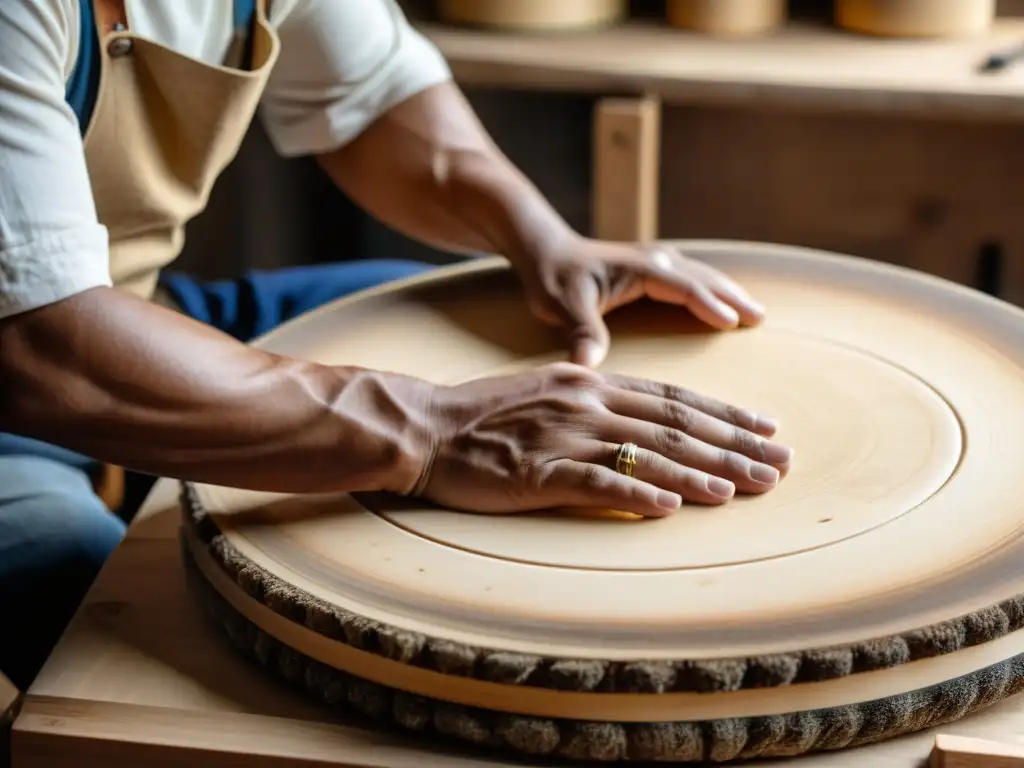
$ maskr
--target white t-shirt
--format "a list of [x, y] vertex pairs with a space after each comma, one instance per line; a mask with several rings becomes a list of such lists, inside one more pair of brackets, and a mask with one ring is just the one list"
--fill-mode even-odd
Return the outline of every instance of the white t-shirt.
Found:
[[[75, 66], [80, 38], [79, 0], [0, 0], [0, 319], [51, 303], [91, 288], [110, 285], [107, 231], [98, 222], [85, 162], [79, 124], [65, 100], [65, 85]], [[287, 157], [335, 150], [356, 137], [386, 111], [421, 90], [451, 78], [449, 69], [437, 49], [410, 26], [393, 0], [274, 0], [270, 20], [281, 40], [281, 52], [263, 98], [260, 115], [277, 150]], [[133, 32], [194, 58], [218, 65], [223, 60], [233, 34], [233, 0], [126, 0], [126, 12]]]

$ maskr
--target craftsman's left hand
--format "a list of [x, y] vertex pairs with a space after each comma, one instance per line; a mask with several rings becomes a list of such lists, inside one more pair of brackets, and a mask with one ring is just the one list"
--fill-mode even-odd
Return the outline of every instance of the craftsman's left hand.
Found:
[[608, 354], [610, 340], [603, 316], [614, 309], [645, 297], [685, 308], [710, 326], [722, 330], [761, 323], [765, 309], [741, 287], [716, 269], [666, 247], [648, 247], [573, 237], [543, 255], [516, 266], [524, 285], [531, 310], [544, 322], [564, 328], [568, 336], [573, 362], [590, 367], [598, 366]]

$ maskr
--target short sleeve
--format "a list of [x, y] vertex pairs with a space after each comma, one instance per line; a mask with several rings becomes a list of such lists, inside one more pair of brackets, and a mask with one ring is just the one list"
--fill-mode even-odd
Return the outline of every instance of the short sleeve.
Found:
[[281, 42], [281, 52], [262, 102], [262, 119], [277, 150], [287, 156], [322, 153], [334, 150], [354, 139], [385, 112], [415, 94], [451, 78], [450, 69], [435, 46], [411, 26], [394, 0], [303, 0], [295, 4], [277, 27]]
[[77, 0], [1, 0], [0, 5], [0, 319], [52, 303], [94, 287], [110, 285], [107, 230], [98, 223], [77, 120], [65, 100], [65, 82], [77, 32]]

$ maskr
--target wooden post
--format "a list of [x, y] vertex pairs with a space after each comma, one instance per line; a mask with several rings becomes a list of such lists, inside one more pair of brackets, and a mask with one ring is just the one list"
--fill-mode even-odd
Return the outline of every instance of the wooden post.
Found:
[[599, 239], [634, 242], [649, 242], [658, 238], [658, 225], [661, 109], [659, 100], [653, 97], [603, 99], [596, 105], [594, 120], [594, 156], [592, 214], [594, 235]]

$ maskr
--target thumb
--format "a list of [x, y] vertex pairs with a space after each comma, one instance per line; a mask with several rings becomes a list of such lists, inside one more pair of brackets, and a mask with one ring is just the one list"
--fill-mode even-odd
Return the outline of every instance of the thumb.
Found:
[[599, 289], [595, 281], [588, 275], [570, 282], [565, 286], [562, 305], [565, 327], [570, 344], [572, 362], [592, 369], [601, 364], [607, 356], [610, 344], [610, 336], [602, 315]]

